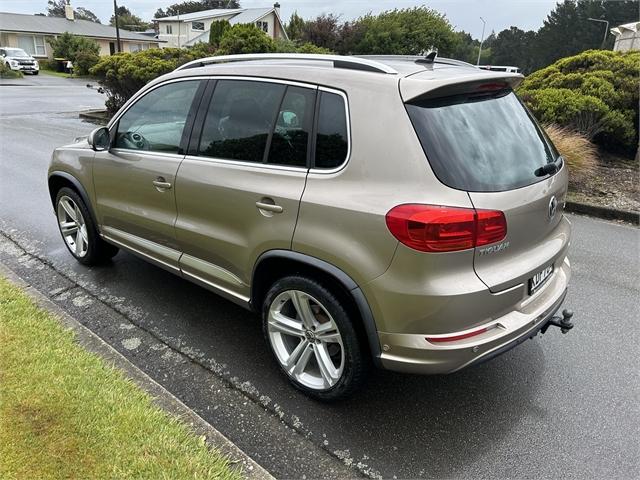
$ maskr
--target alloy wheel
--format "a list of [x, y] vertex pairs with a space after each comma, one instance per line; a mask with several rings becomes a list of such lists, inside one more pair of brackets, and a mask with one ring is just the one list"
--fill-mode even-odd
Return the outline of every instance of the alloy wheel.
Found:
[[65, 241], [69, 249], [78, 257], [84, 257], [87, 253], [89, 244], [87, 230], [85, 220], [77, 204], [69, 197], [65, 195], [60, 198], [57, 208], [57, 216], [60, 230]]
[[344, 370], [345, 356], [343, 341], [336, 323], [325, 307], [316, 299], [307, 293], [297, 290], [288, 290], [278, 294], [269, 307], [267, 331], [269, 339], [276, 356], [282, 367], [294, 380], [307, 387], [316, 390], [325, 390], [334, 386], [340, 379]]

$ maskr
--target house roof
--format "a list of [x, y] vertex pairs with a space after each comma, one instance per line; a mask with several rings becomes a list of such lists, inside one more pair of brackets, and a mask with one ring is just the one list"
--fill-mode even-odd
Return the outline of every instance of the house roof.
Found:
[[631, 23], [620, 25], [616, 27], [611, 29], [611, 33], [617, 36], [621, 35], [624, 31], [638, 32], [640, 29], [640, 22], [631, 22]]
[[274, 10], [274, 7], [268, 7], [266, 8], [251, 8], [229, 9], [214, 9], [206, 10], [180, 15], [158, 18], [153, 20], [158, 22], [169, 21], [181, 21], [186, 22], [203, 19], [225, 16], [233, 16], [229, 21], [231, 24], [242, 23], [249, 23], [262, 17]]
[[[116, 38], [116, 32], [115, 27], [96, 23], [85, 20], [76, 20], [72, 21], [65, 18], [34, 15], [19, 14], [6, 12], [0, 12], [0, 31], [21, 32], [48, 34], [61, 34], [65, 32], [86, 37], [105, 38]], [[120, 28], [120, 36], [122, 40], [135, 40], [143, 42], [158, 42], [158, 40], [145, 35]]]

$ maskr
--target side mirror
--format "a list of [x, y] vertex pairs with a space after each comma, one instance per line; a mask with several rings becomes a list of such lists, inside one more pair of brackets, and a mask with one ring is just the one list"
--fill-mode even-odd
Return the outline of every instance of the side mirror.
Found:
[[99, 127], [91, 132], [88, 137], [87, 141], [94, 151], [101, 151], [108, 150], [110, 147], [111, 140], [109, 131], [107, 127]]

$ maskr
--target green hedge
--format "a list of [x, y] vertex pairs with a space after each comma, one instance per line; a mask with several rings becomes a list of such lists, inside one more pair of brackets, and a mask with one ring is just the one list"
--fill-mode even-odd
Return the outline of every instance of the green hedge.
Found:
[[553, 123], [574, 129], [593, 139], [595, 143], [609, 150], [633, 152], [638, 145], [638, 133], [640, 52], [617, 52], [598, 50], [589, 50], [575, 56], [562, 59], [547, 67], [537, 71], [527, 77], [517, 91], [538, 118], [545, 123]]

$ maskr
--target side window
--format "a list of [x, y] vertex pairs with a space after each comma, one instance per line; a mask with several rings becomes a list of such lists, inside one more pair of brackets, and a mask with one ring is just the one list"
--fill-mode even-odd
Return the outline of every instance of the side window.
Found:
[[342, 164], [346, 159], [348, 151], [348, 139], [346, 113], [344, 100], [342, 96], [328, 92], [321, 92], [320, 104], [319, 108], [317, 128], [315, 158], [315, 168], [335, 168]]
[[288, 86], [287, 90], [279, 110], [269, 152], [268, 163], [275, 164], [297, 166], [306, 166], [307, 152], [313, 121], [313, 114], [315, 105], [316, 91], [306, 88]]
[[268, 137], [272, 129], [286, 86], [281, 84], [238, 80], [220, 80], [216, 85], [205, 120], [198, 150], [200, 155], [224, 159], [258, 162], [262, 162]]
[[191, 105], [201, 81], [192, 81], [175, 82], [156, 88], [142, 97], [119, 119], [115, 138], [114, 147], [138, 150], [147, 150], [172, 153], [178, 153], [184, 127]]

